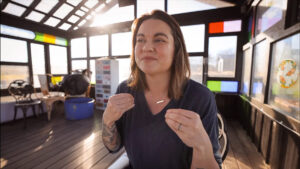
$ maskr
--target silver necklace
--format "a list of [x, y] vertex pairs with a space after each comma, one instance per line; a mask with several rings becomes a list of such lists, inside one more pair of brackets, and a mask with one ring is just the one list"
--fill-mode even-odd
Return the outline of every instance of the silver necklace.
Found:
[[165, 99], [163, 99], [161, 100], [157, 101], [154, 103], [159, 104], [165, 102]]

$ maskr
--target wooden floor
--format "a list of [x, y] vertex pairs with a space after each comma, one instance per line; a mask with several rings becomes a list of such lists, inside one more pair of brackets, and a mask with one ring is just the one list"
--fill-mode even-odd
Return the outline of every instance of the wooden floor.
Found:
[[[102, 143], [101, 136], [101, 112], [96, 112], [93, 118], [76, 121], [71, 121], [65, 120], [62, 113], [54, 113], [51, 122], [46, 121], [46, 115], [41, 115], [37, 118], [29, 118], [27, 122], [27, 129], [23, 129], [23, 121], [21, 120], [11, 123], [1, 125], [1, 168], [20, 168], [24, 169], [31, 168], [41, 169], [46, 168], [56, 169], [61, 168], [106, 168], [121, 154], [123, 150], [116, 154], [110, 154], [106, 149]], [[241, 127], [237, 121], [228, 121], [228, 133], [230, 141], [230, 148], [226, 159], [223, 163], [223, 169], [249, 169], [270, 168], [264, 162], [262, 157], [256, 150], [254, 145]]]

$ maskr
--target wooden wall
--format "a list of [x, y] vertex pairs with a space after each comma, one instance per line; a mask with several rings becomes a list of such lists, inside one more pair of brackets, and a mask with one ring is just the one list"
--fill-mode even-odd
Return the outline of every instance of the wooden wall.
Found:
[[269, 164], [272, 169], [296, 169], [300, 168], [300, 136], [299, 132], [300, 126], [299, 122], [283, 115], [280, 116], [279, 113], [271, 109], [268, 105], [260, 104], [254, 100], [250, 101], [246, 98], [244, 96], [240, 96], [238, 103], [238, 110], [239, 118], [244, 128], [245, 128], [255, 144], [257, 149], [262, 155], [267, 163]]

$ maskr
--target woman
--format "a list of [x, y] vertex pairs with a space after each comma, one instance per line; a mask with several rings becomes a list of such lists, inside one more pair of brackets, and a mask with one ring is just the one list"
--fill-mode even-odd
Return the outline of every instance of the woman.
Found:
[[105, 111], [103, 115], [103, 132], [102, 136], [104, 145], [112, 152], [118, 151], [124, 145], [132, 168], [150, 169], [168, 168], [172, 169], [195, 168], [219, 168], [217, 161], [221, 164], [221, 160], [217, 152], [219, 148], [218, 138], [217, 110], [213, 95], [207, 88], [196, 82], [189, 79], [190, 71], [187, 53], [182, 33], [178, 24], [172, 17], [162, 11], [154, 11], [148, 15], [144, 15], [133, 23], [133, 50], [131, 58], [131, 75], [129, 80], [120, 84], [116, 95], [110, 97]]

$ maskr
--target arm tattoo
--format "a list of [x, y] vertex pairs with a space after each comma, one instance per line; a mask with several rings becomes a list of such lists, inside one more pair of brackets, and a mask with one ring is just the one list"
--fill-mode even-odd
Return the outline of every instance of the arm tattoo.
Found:
[[103, 121], [102, 139], [104, 144], [109, 150], [114, 151], [118, 149], [121, 144], [121, 141], [120, 136], [118, 132], [115, 124], [110, 128], [106, 125], [105, 125]]

